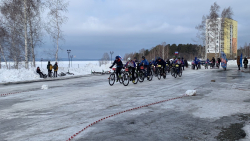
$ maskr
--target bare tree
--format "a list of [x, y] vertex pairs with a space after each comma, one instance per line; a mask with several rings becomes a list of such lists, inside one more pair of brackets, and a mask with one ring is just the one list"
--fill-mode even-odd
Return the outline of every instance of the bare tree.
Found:
[[[221, 29], [220, 36], [223, 41], [224, 41], [224, 38], [228, 38], [228, 39], [232, 38], [230, 36], [230, 30], [223, 30], [223, 28], [230, 29], [232, 25], [233, 24], [231, 18], [232, 20], [233, 12], [231, 7], [230, 7], [223, 9], [223, 10], [221, 14], [221, 27], [222, 27]], [[234, 54], [233, 56], [233, 52], [234, 52], [232, 47], [230, 47], [230, 56], [228, 57], [233, 58]], [[233, 42], [232, 46], [236, 46], [237, 45]], [[224, 45], [224, 42], [222, 42], [222, 45]]]
[[40, 12], [42, 9], [43, 4], [42, 3], [40, 0], [31, 0], [27, 3], [28, 5], [28, 10], [27, 8], [28, 17], [29, 35], [29, 40], [30, 52], [29, 50], [32, 60], [34, 68], [35, 66], [35, 51], [34, 51], [36, 46], [39, 46], [42, 42], [42, 38], [41, 40], [42, 34], [41, 28], [42, 30], [41, 21], [41, 17]]
[[55, 52], [55, 61], [59, 60], [58, 59], [59, 44], [60, 41], [64, 41], [63, 35], [62, 26], [67, 20], [67, 17], [62, 14], [65, 12], [67, 12], [67, 8], [69, 4], [70, 3], [63, 1], [65, 0], [47, 0], [47, 6], [49, 9], [50, 10], [48, 14], [49, 21], [46, 28], [47, 31], [50, 35], [53, 41], [56, 45]]
[[219, 23], [220, 21], [218, 20], [219, 16], [218, 12], [219, 12], [220, 7], [216, 2], [210, 7], [210, 11], [209, 18], [207, 21], [208, 29], [207, 27], [208, 32], [206, 32], [210, 35], [208, 36], [209, 40], [209, 43], [210, 41], [213, 45], [214, 43], [215, 51], [215, 58], [217, 58], [217, 54], [219, 51], [218, 46], [216, 44], [218, 40], [218, 36], [219, 30], [218, 31], [220, 25]]
[[110, 62], [110, 57], [108, 53], [107, 52], [103, 54], [103, 56], [99, 62], [100, 67], [102, 64], [108, 64], [109, 60]]

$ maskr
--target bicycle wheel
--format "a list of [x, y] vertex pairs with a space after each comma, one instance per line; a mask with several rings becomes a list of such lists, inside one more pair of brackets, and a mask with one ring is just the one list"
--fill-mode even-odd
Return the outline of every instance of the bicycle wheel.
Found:
[[143, 72], [139, 72], [138, 79], [139, 77], [139, 82], [143, 82], [144, 80], [144, 73]]
[[113, 72], [111, 75], [110, 73], [109, 81], [109, 85], [112, 86], [115, 82], [115, 74]]
[[161, 72], [160, 71], [162, 70], [158, 69], [158, 77], [157, 75], [158, 79], [159, 81], [161, 78]]
[[178, 70], [175, 70], [174, 77], [176, 78], [178, 74], [177, 71]]
[[153, 74], [151, 70], [149, 74], [149, 79], [147, 80], [152, 81], [153, 77]]
[[182, 75], [182, 71], [181, 69], [178, 75], [179, 75], [180, 78]]
[[166, 73], [167, 72], [163, 73], [163, 78], [166, 79]]
[[173, 77], [175, 72], [174, 68], [171, 68], [171, 74]]
[[123, 73], [122, 71], [121, 76], [119, 79], [120, 84], [123, 84], [124, 79], [123, 81], [124, 71]]
[[133, 83], [133, 84], [137, 84], [138, 82], [138, 74], [136, 73], [134, 73], [134, 77], [135, 79]]
[[124, 86], [128, 86], [130, 80], [129, 73], [124, 73], [122, 79], [123, 77], [123, 84]]

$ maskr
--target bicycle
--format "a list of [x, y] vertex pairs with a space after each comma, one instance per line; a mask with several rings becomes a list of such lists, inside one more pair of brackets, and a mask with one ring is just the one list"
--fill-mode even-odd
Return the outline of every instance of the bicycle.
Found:
[[[112, 68], [113, 71], [110, 75], [108, 79], [109, 79], [109, 85], [111, 86], [115, 83], [116, 73], [116, 68]], [[121, 70], [121, 77], [118, 79], [121, 85], [123, 82], [123, 74], [124, 74]]]
[[158, 80], [162, 79], [161, 78], [162, 75], [165, 80], [166, 78], [166, 73], [164, 69], [163, 71], [163, 67], [160, 65], [157, 66], [158, 69], [156, 70], [158, 70], [157, 75]]
[[[152, 80], [153, 76], [153, 74], [151, 70], [149, 70], [149, 74], [147, 74], [147, 69], [149, 68], [144, 68], [144, 66], [141, 66], [140, 69], [141, 74], [140, 74], [141, 77], [144, 76], [143, 79], [144, 81], [144, 77], [147, 76], [148, 76], [147, 80], [150, 81]], [[144, 75], [141, 76], [142, 73]]]
[[[133, 81], [132, 73], [132, 69], [126, 68], [123, 76], [123, 85], [126, 86], [129, 84], [129, 81]], [[138, 80], [138, 74], [136, 73], [134, 73], [134, 82], [131, 83], [136, 84], [137, 84]]]
[[175, 67], [175, 72], [174, 76], [176, 79], [177, 75], [180, 77], [182, 76], [182, 70], [179, 66], [179, 64], [176, 64]]

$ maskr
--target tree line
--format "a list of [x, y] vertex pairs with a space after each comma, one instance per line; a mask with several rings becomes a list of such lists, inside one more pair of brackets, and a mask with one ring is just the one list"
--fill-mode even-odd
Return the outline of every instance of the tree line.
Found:
[[[135, 57], [139, 60], [141, 60], [141, 56], [145, 56], [147, 60], [150, 60], [155, 59], [158, 57], [160, 57], [165, 60], [168, 59], [170, 59], [174, 57], [182, 57], [188, 60], [191, 60], [195, 58], [195, 57], [202, 58], [205, 56], [205, 51], [203, 46], [195, 44], [170, 44], [172, 45], [164, 43], [166, 42], [163, 43], [155, 46], [150, 49], [142, 49], [138, 51], [140, 52], [128, 53], [125, 54], [123, 59], [125, 60], [130, 57], [130, 58], [134, 58]], [[178, 55], [175, 55], [175, 52], [178, 52]]]
[[[242, 54], [243, 57], [248, 57], [246, 58], [250, 59], [250, 42], [248, 45], [246, 42], [244, 46], [239, 48], [237, 51], [237, 55], [240, 56]], [[237, 57], [238, 56], [234, 56], [236, 60]]]
[[[67, 21], [67, 17], [62, 14], [67, 11], [68, 3], [63, 0], [3, 0], [0, 4], [0, 69], [2, 58], [5, 63], [8, 69], [7, 61], [14, 61], [14, 68], [18, 69], [18, 65], [19, 65], [21, 61], [25, 60], [25, 68], [28, 69], [29, 65], [28, 66], [29, 61], [35, 68], [35, 55], [36, 57], [35, 49], [43, 44], [43, 38], [46, 33], [50, 36], [54, 44], [54, 48], [49, 51], [51, 55], [55, 57], [56, 62], [58, 58], [58, 52], [60, 48], [60, 41], [64, 40], [61, 28], [63, 24]], [[48, 12], [44, 18], [43, 17], [43, 13]]]

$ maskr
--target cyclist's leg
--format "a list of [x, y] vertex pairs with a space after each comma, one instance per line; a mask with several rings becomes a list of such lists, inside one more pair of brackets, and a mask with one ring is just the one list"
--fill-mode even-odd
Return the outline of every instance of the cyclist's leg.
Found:
[[132, 67], [132, 80], [135, 80], [134, 73], [135, 73], [135, 69], [136, 68]]
[[146, 66], [147, 70], [147, 76], [149, 76], [150, 72], [150, 66]]

